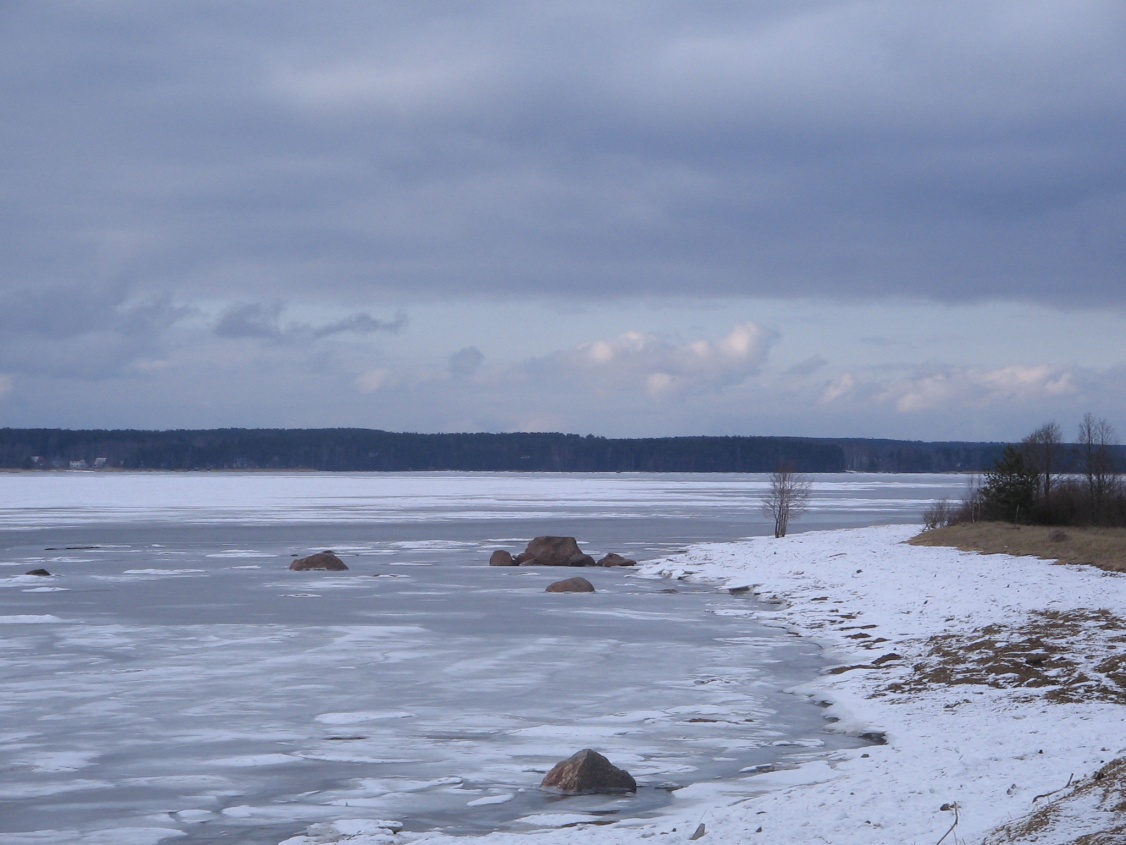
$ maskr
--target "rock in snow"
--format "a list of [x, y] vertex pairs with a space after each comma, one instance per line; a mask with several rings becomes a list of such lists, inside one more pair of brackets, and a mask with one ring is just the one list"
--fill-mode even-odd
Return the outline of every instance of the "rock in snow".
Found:
[[583, 553], [574, 537], [540, 536], [530, 541], [525, 551], [515, 558], [518, 564], [524, 566], [594, 566], [593, 558]]
[[626, 558], [616, 553], [609, 553], [598, 561], [597, 565], [604, 567], [632, 567], [637, 565], [636, 560]]
[[498, 550], [493, 552], [488, 563], [492, 566], [580, 566], [627, 567], [636, 566], [637, 562], [615, 553], [609, 553], [596, 562], [592, 556], [583, 552], [574, 537], [552, 536], [539, 536], [530, 541], [524, 551], [514, 557], [506, 550]]
[[513, 566], [517, 565], [511, 553], [505, 550], [497, 550], [492, 553], [489, 562], [489, 566]]
[[289, 569], [295, 571], [308, 571], [312, 570], [331, 571], [344, 571], [349, 569], [332, 551], [328, 550], [297, 559], [291, 562]]
[[557, 791], [567, 794], [579, 794], [635, 792], [637, 788], [636, 781], [628, 772], [613, 765], [606, 757], [591, 749], [584, 749], [554, 766], [543, 779], [541, 788]]
[[555, 582], [551, 584], [546, 588], [545, 592], [596, 592], [592, 583], [584, 578], [579, 576]]

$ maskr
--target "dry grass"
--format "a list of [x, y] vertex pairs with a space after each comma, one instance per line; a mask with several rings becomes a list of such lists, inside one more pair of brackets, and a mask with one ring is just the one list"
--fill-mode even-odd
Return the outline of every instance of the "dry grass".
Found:
[[1068, 845], [1122, 845], [1126, 840], [1126, 758], [1118, 758], [1105, 765], [1093, 775], [1060, 789], [1056, 795], [1044, 803], [1024, 817], [998, 828], [985, 838], [983, 845], [1016, 845], [1039, 842], [1064, 843]]
[[1126, 705], [1126, 622], [1107, 610], [1076, 609], [1064, 612], [1043, 610], [1032, 612], [1024, 624], [1004, 626], [992, 625], [972, 632], [937, 635], [928, 639], [928, 652], [912, 667], [911, 675], [886, 687], [886, 692], [909, 694], [934, 686], [975, 685], [1040, 691], [1046, 700], [1056, 703], [1073, 703], [1100, 700]]
[[1058, 561], [1062, 563], [1089, 565], [1110, 571], [1126, 572], [1126, 528], [1053, 528], [1042, 526], [1023, 526], [992, 522], [976, 522], [959, 524], [924, 532], [908, 541], [912, 545], [929, 546], [945, 546], [986, 554], [1001, 553], [1020, 556], [1031, 556]]

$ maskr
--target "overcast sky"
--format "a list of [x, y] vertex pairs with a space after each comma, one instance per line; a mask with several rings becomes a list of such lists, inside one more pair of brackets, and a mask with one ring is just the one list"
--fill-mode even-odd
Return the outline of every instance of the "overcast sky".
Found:
[[360, 427], [431, 432], [545, 430], [618, 436], [749, 434], [1012, 440], [1053, 419], [1072, 437], [1084, 411], [1106, 417], [1126, 437], [1126, 5], [1119, 0], [973, 0], [942, 2], [555, 0], [392, 2], [7, 0], [0, 16], [0, 426], [73, 428]]

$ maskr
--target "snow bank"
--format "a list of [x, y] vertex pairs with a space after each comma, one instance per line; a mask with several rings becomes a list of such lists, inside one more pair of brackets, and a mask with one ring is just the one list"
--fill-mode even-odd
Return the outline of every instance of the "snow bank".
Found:
[[[641, 576], [714, 582], [722, 589], [745, 587], [772, 604], [766, 617], [822, 644], [836, 668], [795, 693], [824, 700], [835, 730], [886, 736], [886, 744], [833, 753], [791, 771], [753, 774], [733, 784], [701, 784], [677, 793], [672, 810], [657, 820], [632, 820], [610, 825], [587, 824], [526, 834], [498, 833], [481, 838], [492, 844], [534, 841], [543, 845], [687, 840], [704, 823], [704, 845], [807, 843], [936, 843], [954, 827], [947, 841], [977, 843], [991, 830], [1043, 806], [1073, 778], [1079, 783], [1126, 751], [1126, 691], [1121, 673], [1126, 596], [1126, 577], [1083, 567], [1065, 567], [1038, 560], [904, 545], [917, 529], [906, 525], [811, 533], [695, 547], [686, 554], [640, 567]], [[1069, 841], [1083, 832], [1084, 818], [1071, 815], [1068, 841], [1043, 830], [1039, 842]], [[456, 841], [438, 833], [413, 837], [430, 845]], [[764, 615], [760, 607], [748, 605], [728, 612]], [[1078, 794], [1070, 806], [1083, 806]]]

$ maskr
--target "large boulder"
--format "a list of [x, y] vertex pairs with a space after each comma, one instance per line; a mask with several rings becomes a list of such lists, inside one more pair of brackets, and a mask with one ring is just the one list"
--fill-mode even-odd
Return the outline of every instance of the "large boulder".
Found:
[[597, 565], [604, 567], [631, 567], [637, 564], [636, 560], [626, 558], [616, 553], [609, 553], [598, 561]]
[[545, 592], [595, 592], [596, 590], [590, 581], [582, 577], [574, 577], [552, 583], [546, 588]]
[[349, 569], [341, 559], [332, 552], [328, 550], [297, 559], [291, 562], [289, 569], [295, 571], [308, 571], [312, 570], [329, 571], [344, 571]]
[[574, 537], [540, 536], [530, 541], [525, 551], [516, 557], [518, 565], [527, 566], [594, 566], [594, 561], [592, 557], [582, 552]]
[[516, 562], [511, 553], [505, 550], [496, 550], [491, 554], [489, 561], [489, 566], [517, 566]]
[[550, 770], [541, 783], [541, 788], [569, 794], [636, 792], [637, 786], [636, 781], [628, 772], [613, 765], [606, 757], [591, 749], [585, 749], [557, 764]]

